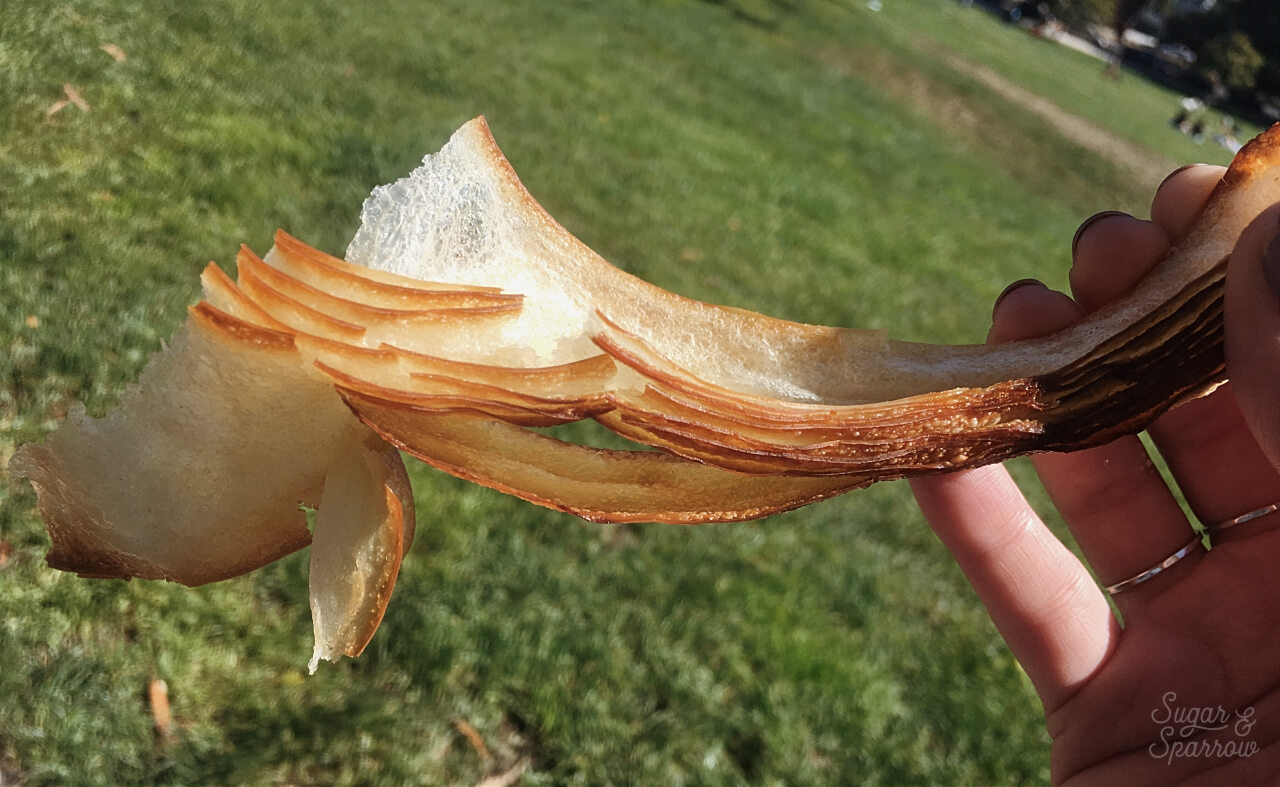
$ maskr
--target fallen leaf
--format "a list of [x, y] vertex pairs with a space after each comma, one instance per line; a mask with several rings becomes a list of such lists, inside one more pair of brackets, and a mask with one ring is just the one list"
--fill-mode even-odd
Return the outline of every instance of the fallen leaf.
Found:
[[481, 735], [474, 727], [464, 720], [458, 719], [453, 722], [453, 726], [466, 738], [484, 762], [490, 762], [493, 758]]
[[64, 93], [69, 101], [83, 111], [89, 111], [90, 107], [75, 87], [66, 82], [63, 86]]
[[121, 63], [126, 62], [127, 58], [126, 54], [121, 48], [114, 44], [109, 43], [105, 43], [100, 46], [100, 49], [112, 57], [116, 62]]
[[65, 108], [70, 102], [64, 99], [54, 102], [46, 111], [46, 116], [50, 117]]
[[40, 318], [36, 315], [28, 315], [25, 320], [26, 326], [30, 328], [38, 328], [40, 324]]
[[158, 736], [163, 739], [168, 737], [172, 722], [167, 686], [165, 680], [155, 679], [149, 682], [148, 693], [154, 728]]

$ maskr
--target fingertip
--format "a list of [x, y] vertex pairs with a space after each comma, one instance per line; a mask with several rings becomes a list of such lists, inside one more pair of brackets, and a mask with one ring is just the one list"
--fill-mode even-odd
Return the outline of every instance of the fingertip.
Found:
[[1081, 239], [1091, 228], [1105, 220], [1117, 217], [1125, 217], [1132, 218], [1129, 214], [1116, 210], [1106, 210], [1094, 214], [1082, 221], [1073, 237], [1071, 245], [1071, 253], [1073, 261], [1077, 254]]
[[993, 303], [992, 316], [993, 321], [1000, 308], [1002, 303], [1015, 291], [1025, 287], [1045, 288], [1045, 285], [1037, 279], [1033, 278], [1023, 278], [1012, 283], [1005, 287]]
[[1112, 212], [1093, 217], [1082, 225], [1073, 248], [1073, 262], [1069, 277], [1073, 297], [1086, 313], [1094, 311], [1128, 291], [1169, 252], [1170, 240], [1162, 227], [1154, 222], [1141, 220], [1126, 214]]
[[993, 322], [986, 341], [993, 344], [1034, 337], [1054, 332], [1075, 323], [1084, 315], [1084, 311], [1069, 296], [1049, 288], [1041, 282], [1034, 280], [1023, 280], [1008, 288], [997, 301], [993, 311]]
[[1172, 243], [1177, 243], [1187, 234], [1193, 222], [1215, 187], [1221, 180], [1227, 168], [1215, 165], [1196, 164], [1186, 166], [1171, 173], [1157, 189], [1151, 205], [1151, 220], [1162, 229]]

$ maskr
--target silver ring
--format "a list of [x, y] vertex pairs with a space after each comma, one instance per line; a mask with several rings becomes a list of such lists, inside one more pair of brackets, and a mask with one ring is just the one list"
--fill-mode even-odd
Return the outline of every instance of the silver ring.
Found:
[[1211, 535], [1215, 535], [1237, 526], [1280, 510], [1280, 503], [1272, 503], [1272, 504], [1256, 509], [1224, 521], [1211, 526], [1207, 528]]
[[1106, 592], [1112, 596], [1137, 586], [1153, 578], [1171, 567], [1186, 557], [1198, 546], [1203, 546], [1201, 535], [1197, 534], [1182, 547], [1155, 565], [1137, 574], [1106, 587]]

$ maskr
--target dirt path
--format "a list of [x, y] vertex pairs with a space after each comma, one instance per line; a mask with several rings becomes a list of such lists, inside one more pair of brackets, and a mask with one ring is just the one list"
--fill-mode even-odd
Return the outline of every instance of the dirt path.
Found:
[[1106, 159], [1130, 174], [1141, 183], [1159, 183], [1176, 164], [1142, 147], [1102, 129], [1033, 92], [1013, 83], [995, 71], [952, 55], [946, 59], [950, 66], [972, 78], [999, 95], [1046, 120], [1066, 138]]

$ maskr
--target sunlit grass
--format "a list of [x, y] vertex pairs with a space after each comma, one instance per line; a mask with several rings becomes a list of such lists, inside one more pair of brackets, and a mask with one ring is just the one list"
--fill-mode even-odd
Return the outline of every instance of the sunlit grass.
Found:
[[[679, 293], [796, 319], [886, 329], [901, 339], [981, 342], [992, 299], [1009, 280], [1034, 275], [1064, 287], [1071, 233], [1087, 212], [1117, 205], [1138, 209], [1152, 188], [1058, 136], [1050, 125], [946, 66], [954, 53], [1011, 74], [1117, 134], [1175, 160], [1184, 150], [1154, 136], [1165, 95], [1130, 78], [1105, 89], [1139, 113], [1097, 108], [1061, 87], [1096, 77], [1096, 64], [1054, 53], [950, 2], [893, 3], [878, 17], [859, 5], [688, 2], [591, 4], [254, 2], [189, 3], [9, 0], [0, 33], [0, 460], [53, 425], [77, 400], [101, 414], [184, 317], [209, 257], [228, 263], [240, 241], [264, 251], [276, 226], [338, 253], [354, 231], [361, 201], [373, 185], [401, 176], [467, 118], [484, 112], [525, 183], [563, 223], [616, 264]], [[85, 581], [43, 567], [46, 540], [25, 484], [0, 485], [0, 539], [13, 547], [0, 575], [0, 767], [33, 783], [467, 783], [527, 759], [524, 784], [1010, 784], [1047, 778], [1047, 744], [1034, 697], [966, 585], [899, 485], [885, 485], [764, 522], [693, 529], [588, 525], [415, 466], [419, 532], [383, 626], [364, 657], [302, 677], [310, 646], [305, 552], [242, 579], [193, 590], [158, 583]], [[170, 739], [155, 739], [144, 693], [150, 678], [167, 680], [176, 720]], [[495, 759], [485, 763], [452, 724], [462, 718], [483, 736]], [[45, 113], [71, 83], [90, 106]], [[126, 52], [120, 63], [99, 47], [107, 42]]]

